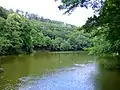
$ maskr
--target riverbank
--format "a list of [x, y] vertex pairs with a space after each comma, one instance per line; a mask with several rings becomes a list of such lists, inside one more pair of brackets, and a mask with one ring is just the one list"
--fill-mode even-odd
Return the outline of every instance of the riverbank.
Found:
[[[12, 53], [0, 54], [0, 56], [4, 56], [15, 55], [19, 55], [24, 54], [22, 55], [26, 54], [30, 54], [38, 52], [55, 52], [53, 53], [57, 52], [55, 53], [60, 52], [65, 52], [63, 53], [68, 52], [84, 52], [84, 50], [66, 50], [68, 51], [60, 50], [53, 50], [43, 49], [39, 50], [41, 49], [37, 50], [33, 50], [30, 52], [23, 52], [23, 51], [15, 53], [15, 52]], [[86, 52], [87, 52], [87, 51], [86, 50]]]

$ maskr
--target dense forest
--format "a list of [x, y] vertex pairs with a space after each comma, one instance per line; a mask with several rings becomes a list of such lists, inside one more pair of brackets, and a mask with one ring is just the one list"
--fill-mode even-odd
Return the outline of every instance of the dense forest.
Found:
[[101, 55], [106, 54], [112, 54], [110, 55], [116, 54], [120, 55], [120, 0], [59, 0], [61, 1], [61, 5], [59, 5], [59, 9], [62, 10], [66, 10], [64, 14], [71, 13], [78, 7], [86, 8], [92, 8], [94, 11], [94, 15], [93, 17], [89, 17], [87, 21], [86, 20], [86, 24], [82, 26], [82, 27], [84, 31], [85, 32], [89, 33], [90, 37], [90, 41], [92, 42], [93, 46], [87, 49], [90, 50], [91, 55], [92, 53]]
[[83, 50], [88, 47], [92, 45], [92, 44], [89, 39], [90, 35], [88, 33], [84, 33], [84, 31], [77, 27], [73, 25], [68, 24], [63, 22], [47, 19], [46, 19], [35, 14], [33, 14], [26, 12], [21, 11], [23, 10], [19, 10], [13, 11], [12, 9], [8, 10], [2, 7], [0, 7], [0, 53], [1, 55], [6, 54], [15, 54], [24, 53], [28, 53], [32, 52], [36, 50], [40, 50], [59, 51], [70, 51]]
[[[1, 54], [15, 54], [25, 52], [31, 52], [35, 50], [40, 50], [61, 51], [68, 51], [85, 50], [89, 50], [91, 55], [92, 54], [96, 54], [100, 55], [105, 54], [120, 54], [120, 5], [120, 1], [118, 0], [79, 0], [60, 0], [62, 4], [57, 7], [61, 10], [67, 10], [63, 13], [66, 14], [71, 14], [77, 7], [88, 8], [92, 8], [94, 11], [94, 15], [91, 17], [89, 17], [85, 24], [81, 27], [77, 27], [63, 22], [47, 19], [46, 19], [35, 14], [33, 14], [19, 10], [13, 11], [12, 9], [8, 10], [7, 10], [2, 7], [0, 7], [0, 50]], [[57, 1], [59, 0], [54, 0]]]

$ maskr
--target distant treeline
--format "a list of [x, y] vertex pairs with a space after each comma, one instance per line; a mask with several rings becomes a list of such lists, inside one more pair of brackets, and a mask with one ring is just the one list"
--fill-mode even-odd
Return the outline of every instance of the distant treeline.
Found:
[[60, 51], [70, 51], [83, 50], [83, 49], [88, 47], [91, 46], [91, 42], [89, 40], [89, 35], [81, 30], [78, 30], [78, 28], [76, 26], [68, 24], [63, 22], [47, 19], [46, 19], [35, 14], [29, 14], [28, 12], [24, 12], [20, 10], [16, 10], [16, 12], [15, 13], [12, 9], [8, 10], [7, 10], [2, 7], [0, 7], [0, 53], [1, 55], [6, 54], [13, 54], [26, 53], [24, 52], [29, 53], [35, 50], [41, 50]]

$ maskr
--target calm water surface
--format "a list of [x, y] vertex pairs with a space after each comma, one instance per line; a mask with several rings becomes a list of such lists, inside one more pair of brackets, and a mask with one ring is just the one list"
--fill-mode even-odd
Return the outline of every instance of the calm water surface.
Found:
[[0, 73], [0, 90], [120, 90], [120, 71], [118, 70], [110, 70], [106, 69], [97, 61], [95, 56], [90, 56], [86, 54], [88, 53], [82, 52], [56, 52], [52, 53], [48, 52], [37, 52], [37, 53], [29, 55], [9, 56], [5, 57], [1, 57], [0, 63], [0, 67], [4, 68], [4, 72], [2, 73]]

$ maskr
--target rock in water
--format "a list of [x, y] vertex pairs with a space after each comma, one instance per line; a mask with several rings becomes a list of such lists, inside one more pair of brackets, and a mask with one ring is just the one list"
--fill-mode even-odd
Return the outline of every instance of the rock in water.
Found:
[[0, 73], [4, 72], [4, 69], [2, 68], [0, 68]]

